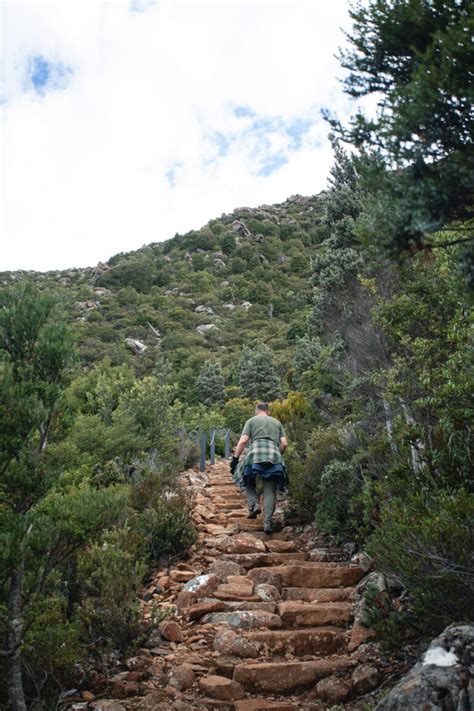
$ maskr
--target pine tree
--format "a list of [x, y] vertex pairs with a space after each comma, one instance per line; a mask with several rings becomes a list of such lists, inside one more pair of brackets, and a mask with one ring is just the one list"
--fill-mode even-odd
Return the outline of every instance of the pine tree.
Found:
[[238, 365], [238, 381], [243, 397], [247, 397], [267, 401], [274, 399], [279, 396], [280, 390], [280, 380], [277, 374], [271, 349], [265, 344], [262, 343], [253, 348], [248, 347], [244, 349]]
[[202, 366], [198, 375], [196, 383], [197, 388], [200, 399], [204, 404], [209, 405], [224, 401], [224, 391], [225, 383], [222, 371], [222, 367], [220, 362], [215, 362], [208, 360]]
[[349, 71], [345, 83], [345, 92], [356, 98], [375, 94], [378, 101], [377, 116], [369, 118], [362, 113], [356, 114], [346, 130], [332, 122], [348, 142], [357, 147], [377, 152], [379, 158], [378, 169], [366, 171], [366, 218], [361, 224], [362, 234], [392, 249], [420, 249], [433, 242], [429, 235], [446, 227], [460, 231], [453, 242], [473, 239], [461, 221], [473, 218], [474, 166], [472, 146], [472, 117], [474, 52], [473, 47], [474, 5], [466, 0], [446, 0], [439, 2], [420, 0], [371, 0], [365, 4], [357, 3], [350, 13], [353, 23], [349, 47], [340, 54], [341, 65]]

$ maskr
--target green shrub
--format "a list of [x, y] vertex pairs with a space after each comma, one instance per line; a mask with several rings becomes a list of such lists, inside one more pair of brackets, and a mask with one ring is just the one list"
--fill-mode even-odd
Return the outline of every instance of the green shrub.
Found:
[[414, 612], [423, 623], [424, 630], [436, 632], [454, 620], [461, 622], [473, 622], [474, 592], [472, 566], [472, 551], [474, 547], [474, 496], [460, 489], [457, 493], [426, 491], [422, 493], [413, 494], [405, 499], [390, 502], [383, 511], [379, 525], [370, 539], [369, 552], [374, 558], [378, 569], [391, 574], [409, 591], [414, 601]]
[[182, 494], [174, 493], [161, 497], [153, 507], [146, 508], [141, 515], [139, 524], [143, 537], [147, 542], [149, 562], [158, 565], [163, 559], [181, 555], [196, 542], [196, 531], [191, 521], [189, 501]]
[[66, 619], [66, 602], [64, 598], [51, 597], [42, 599], [33, 605], [28, 614], [30, 626], [25, 636], [24, 653], [25, 679], [28, 697], [37, 701], [48, 702], [50, 708], [55, 707], [55, 701], [63, 689], [73, 685], [77, 674], [77, 665], [86, 659], [87, 651], [79, 638], [79, 625]]
[[82, 630], [82, 635], [96, 655], [108, 654], [113, 648], [124, 652], [139, 644], [144, 629], [138, 599], [138, 594], [146, 569], [144, 562], [137, 555], [137, 547], [131, 543], [129, 526], [113, 530], [104, 536], [101, 542], [91, 546], [79, 557], [77, 578], [81, 583], [81, 594], [82, 602], [77, 614], [77, 618]]

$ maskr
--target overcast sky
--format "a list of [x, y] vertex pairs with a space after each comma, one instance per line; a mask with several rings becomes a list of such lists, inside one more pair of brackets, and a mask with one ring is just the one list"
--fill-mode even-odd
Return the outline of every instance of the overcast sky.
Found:
[[1, 2], [0, 150], [1, 156], [0, 269], [50, 269], [93, 265], [114, 255], [197, 228], [235, 207], [278, 202], [295, 193], [310, 195], [324, 189], [332, 159], [327, 140], [328, 127], [321, 117], [321, 108], [328, 107], [345, 117], [350, 109], [336, 78], [342, 74], [334, 55], [344, 40], [341, 28], [350, 29], [347, 0], [270, 1], [256, 0], [203, 2], [192, 0], [105, 2], [62, 0], [58, 3], [26, 2]]

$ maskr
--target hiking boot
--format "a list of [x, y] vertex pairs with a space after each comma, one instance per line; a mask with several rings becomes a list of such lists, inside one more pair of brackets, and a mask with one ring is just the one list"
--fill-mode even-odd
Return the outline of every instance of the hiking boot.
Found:
[[258, 516], [257, 515], [261, 513], [261, 509], [259, 505], [258, 504], [252, 508], [249, 513], [247, 517], [249, 519], [254, 519]]
[[265, 523], [263, 528], [264, 532], [265, 533], [269, 534], [277, 532], [282, 530], [282, 526], [271, 522], [269, 523]]

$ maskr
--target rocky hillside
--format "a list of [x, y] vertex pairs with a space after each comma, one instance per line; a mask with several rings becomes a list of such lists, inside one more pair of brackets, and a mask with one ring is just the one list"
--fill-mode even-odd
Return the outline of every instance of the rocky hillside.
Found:
[[61, 294], [77, 327], [80, 354], [86, 364], [108, 356], [114, 364], [134, 359], [133, 353], [140, 352], [139, 372], [146, 372], [154, 366], [158, 345], [174, 366], [183, 394], [192, 399], [192, 382], [201, 363], [215, 353], [226, 367], [230, 367], [243, 346], [262, 339], [273, 348], [282, 376], [288, 366], [292, 345], [297, 337], [305, 332], [311, 297], [309, 281], [311, 256], [325, 235], [321, 222], [325, 199], [325, 193], [313, 197], [293, 196], [279, 205], [264, 205], [256, 209], [242, 207], [209, 222], [202, 228], [160, 243], [153, 243], [133, 252], [116, 254], [106, 263], [93, 267], [41, 273], [20, 271], [0, 273], [2, 284], [29, 278], [43, 288], [52, 288]]

